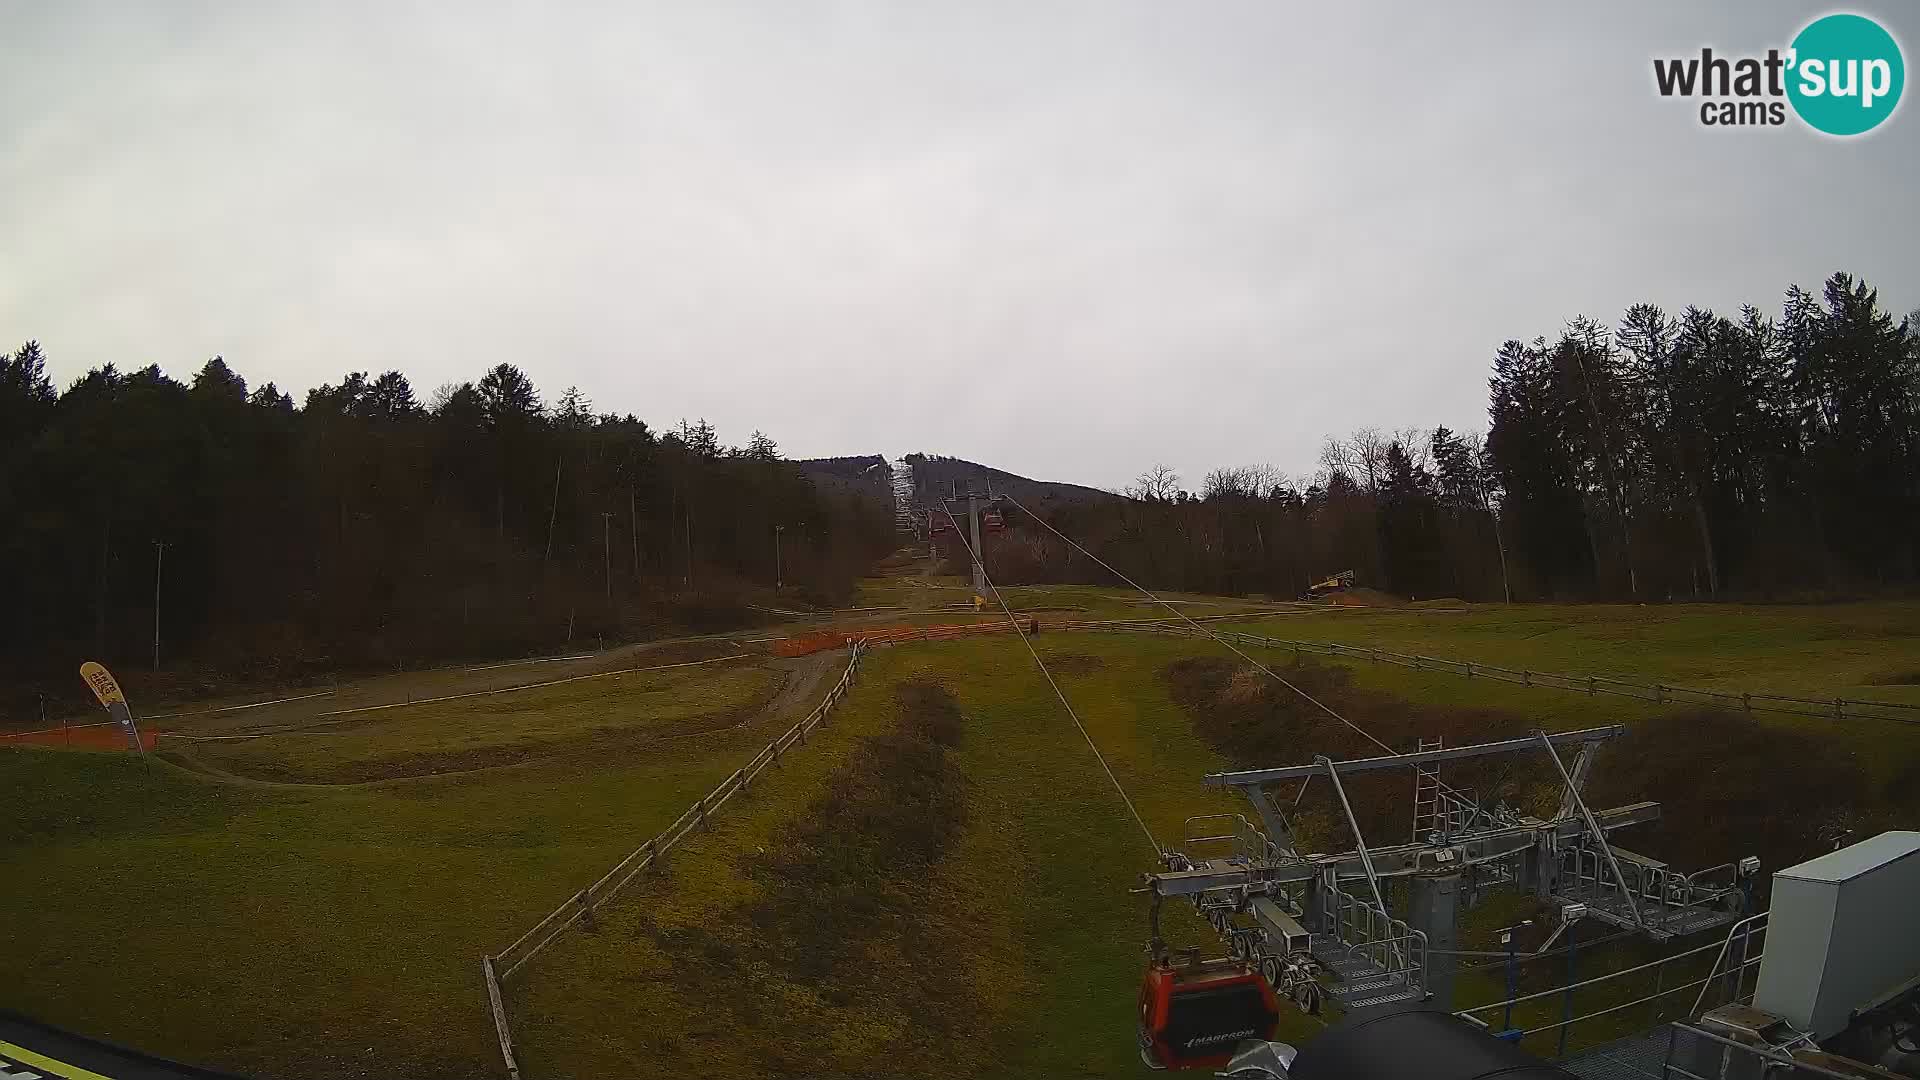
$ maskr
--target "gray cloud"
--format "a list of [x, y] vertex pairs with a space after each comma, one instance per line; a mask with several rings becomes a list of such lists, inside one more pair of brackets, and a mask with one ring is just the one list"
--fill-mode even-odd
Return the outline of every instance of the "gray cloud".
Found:
[[[1911, 107], [1871, 138], [1843, 143], [1788, 129], [1713, 131], [1651, 90], [1650, 56], [1778, 45], [1818, 9], [1795, 5], [1404, 6], [1302, 12], [1271, 3], [487, 5], [128, 5], [12, 6], [0, 22], [0, 339], [40, 338], [63, 381], [98, 363], [159, 364], [183, 377], [216, 352], [249, 377], [298, 392], [350, 370], [401, 367], [423, 392], [504, 359], [525, 366], [550, 397], [577, 383], [602, 407], [663, 423], [704, 414], [733, 442], [764, 428], [792, 455], [933, 450], [1041, 476], [1118, 486], [1156, 459], [1196, 478], [1209, 465], [1261, 461], [1306, 470], [1323, 435], [1363, 425], [1483, 427], [1486, 365], [1503, 338], [1548, 333], [1581, 311], [1610, 321], [1630, 302], [1775, 305], [1784, 286], [1850, 268], [1881, 284], [1897, 310], [1920, 298], [1911, 189], [1920, 143]], [[1910, 43], [1920, 37], [1908, 8], [1866, 6]]]

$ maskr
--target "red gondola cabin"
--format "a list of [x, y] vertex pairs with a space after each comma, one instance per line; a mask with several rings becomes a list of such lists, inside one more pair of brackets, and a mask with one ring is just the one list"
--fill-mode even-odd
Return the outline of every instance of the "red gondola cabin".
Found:
[[1153, 1069], [1217, 1069], [1226, 1065], [1236, 1046], [1244, 1040], [1272, 1040], [1279, 1016], [1278, 1001], [1266, 978], [1240, 961], [1225, 959], [1176, 965], [1163, 962], [1150, 965], [1142, 984], [1138, 1003], [1142, 1058]]

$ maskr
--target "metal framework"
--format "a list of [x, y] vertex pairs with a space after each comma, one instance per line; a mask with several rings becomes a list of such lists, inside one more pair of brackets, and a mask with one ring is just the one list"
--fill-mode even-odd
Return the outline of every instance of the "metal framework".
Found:
[[[1511, 883], [1559, 905], [1567, 922], [1589, 917], [1661, 941], [1730, 924], [1741, 918], [1752, 866], [1718, 867], [1687, 876], [1609, 842], [1609, 832], [1660, 818], [1660, 805], [1649, 801], [1594, 811], [1581, 795], [1600, 744], [1626, 733], [1623, 726], [1613, 725], [1456, 747], [1424, 740], [1416, 752], [1340, 761], [1316, 754], [1310, 764], [1210, 774], [1203, 783], [1240, 790], [1264, 828], [1237, 814], [1189, 819], [1182, 847], [1163, 854], [1166, 870], [1145, 876], [1155, 906], [1156, 948], [1159, 905], [1168, 898], [1186, 898], [1229, 943], [1233, 954], [1261, 967], [1278, 990], [1302, 1001], [1324, 994], [1349, 1007], [1425, 997], [1451, 1009], [1458, 911], [1484, 886]], [[1503, 805], [1487, 806], [1443, 781], [1442, 765], [1492, 756], [1544, 751], [1563, 785], [1557, 812], [1544, 820]], [[1388, 769], [1413, 772], [1413, 836], [1410, 842], [1376, 846], [1366, 843], [1342, 777]], [[1334, 854], [1301, 854], [1275, 788], [1325, 775], [1354, 838], [1354, 849]], [[1404, 911], [1396, 914], [1383, 881], [1406, 881]]]

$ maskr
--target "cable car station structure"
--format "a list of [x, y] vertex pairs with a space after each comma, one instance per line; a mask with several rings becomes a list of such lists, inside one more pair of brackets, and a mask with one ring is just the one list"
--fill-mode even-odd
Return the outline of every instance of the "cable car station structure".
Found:
[[[1661, 942], [1729, 925], [1742, 917], [1758, 867], [1756, 858], [1686, 874], [1611, 843], [1609, 832], [1659, 819], [1660, 805], [1647, 801], [1594, 811], [1582, 793], [1599, 747], [1627, 730], [1619, 725], [1450, 748], [1425, 743], [1417, 752], [1341, 761], [1318, 755], [1311, 764], [1210, 774], [1206, 785], [1238, 789], [1252, 804], [1259, 826], [1240, 813], [1188, 818], [1182, 850], [1162, 853], [1167, 870], [1145, 875], [1153, 906], [1153, 953], [1163, 961], [1167, 950], [1159, 935], [1159, 907], [1166, 898], [1186, 898], [1228, 942], [1233, 957], [1258, 966], [1276, 991], [1311, 1009], [1324, 994], [1348, 1009], [1428, 997], [1436, 1007], [1452, 1009], [1458, 915], [1478, 890], [1496, 885], [1522, 888], [1561, 909], [1564, 927], [1589, 917]], [[1526, 753], [1543, 754], [1563, 784], [1558, 809], [1545, 820], [1503, 805], [1485, 806], [1445, 783], [1441, 769], [1452, 761]], [[1412, 772], [1414, 807], [1409, 841], [1372, 847], [1363, 838], [1342, 777], [1388, 768]], [[1301, 854], [1278, 788], [1323, 779], [1330, 785], [1357, 845], [1338, 854]], [[1408, 901], [1402, 918], [1387, 905], [1387, 883], [1404, 878]]]

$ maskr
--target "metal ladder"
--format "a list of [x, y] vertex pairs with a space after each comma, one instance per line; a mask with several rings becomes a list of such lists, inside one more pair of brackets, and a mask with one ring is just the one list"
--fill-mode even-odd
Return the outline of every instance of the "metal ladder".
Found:
[[[1415, 767], [1412, 842], [1423, 842], [1428, 834], [1440, 828], [1442, 818], [1441, 787], [1437, 765], [1420, 765]], [[1417, 749], [1423, 752], [1443, 749], [1443, 738], [1436, 737], [1432, 739], [1420, 738]]]

